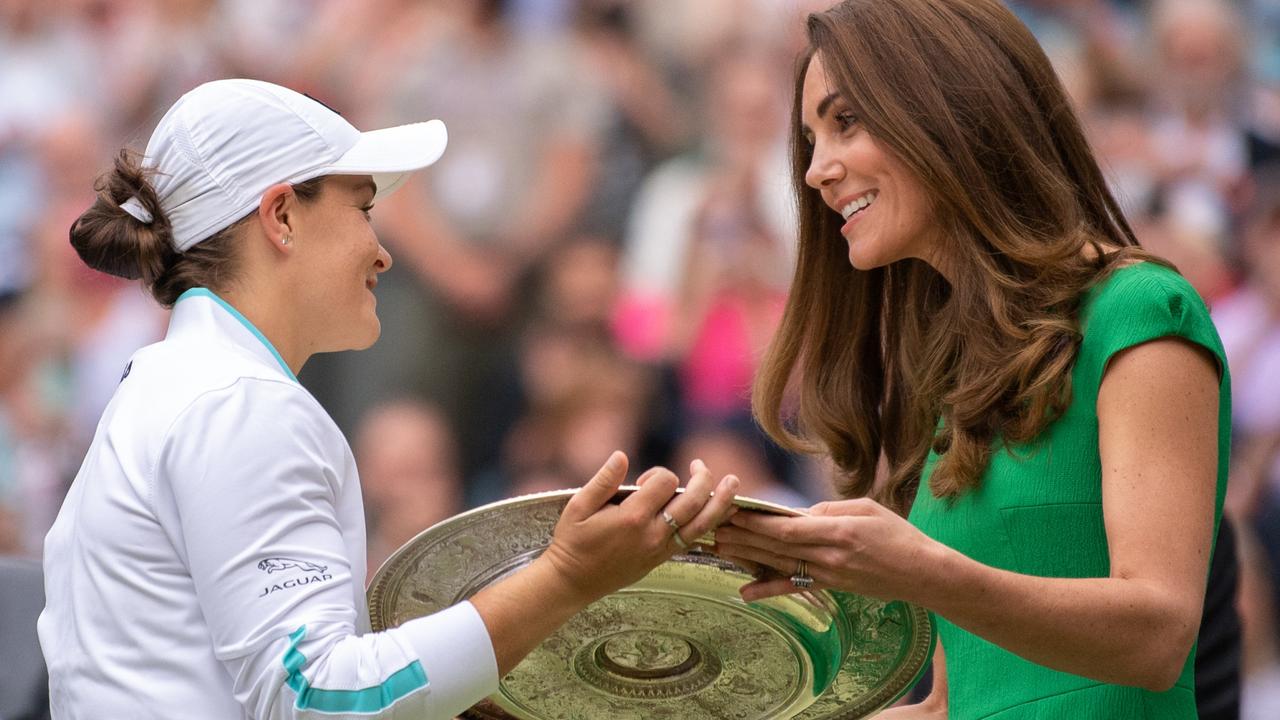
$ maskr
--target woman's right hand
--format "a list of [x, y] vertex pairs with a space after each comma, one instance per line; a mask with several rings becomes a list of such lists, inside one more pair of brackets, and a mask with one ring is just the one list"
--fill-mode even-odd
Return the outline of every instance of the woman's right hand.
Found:
[[571, 498], [554, 530], [552, 542], [540, 560], [550, 565], [587, 603], [635, 582], [681, 549], [672, 528], [661, 514], [664, 510], [680, 527], [679, 536], [688, 545], [726, 521], [734, 512], [733, 498], [739, 480], [728, 475], [717, 484], [707, 467], [700, 460], [691, 464], [691, 478], [683, 493], [675, 494], [680, 480], [666, 468], [650, 468], [638, 481], [640, 488], [619, 504], [611, 502], [627, 474], [627, 457], [616, 451], [597, 474]]

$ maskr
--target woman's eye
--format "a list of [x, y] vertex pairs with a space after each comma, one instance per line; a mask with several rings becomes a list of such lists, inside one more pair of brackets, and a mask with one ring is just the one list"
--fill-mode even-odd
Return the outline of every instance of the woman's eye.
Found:
[[361, 208], [362, 211], [366, 220], [371, 220], [371, 212], [374, 206], [370, 205], [365, 207]]
[[841, 131], [845, 131], [857, 124], [857, 117], [850, 111], [841, 111], [834, 116], [837, 124]]

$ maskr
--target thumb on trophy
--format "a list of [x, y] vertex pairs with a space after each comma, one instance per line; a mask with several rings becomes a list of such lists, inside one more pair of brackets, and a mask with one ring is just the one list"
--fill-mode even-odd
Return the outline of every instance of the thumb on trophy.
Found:
[[626, 477], [628, 466], [627, 456], [622, 451], [615, 451], [597, 472], [568, 502], [564, 514], [575, 519], [582, 519], [588, 517], [601, 508], [613, 498]]

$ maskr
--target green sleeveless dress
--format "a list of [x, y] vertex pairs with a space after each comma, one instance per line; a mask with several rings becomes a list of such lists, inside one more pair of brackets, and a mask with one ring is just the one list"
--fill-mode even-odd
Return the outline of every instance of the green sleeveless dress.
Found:
[[[935, 498], [926, 486], [937, 457], [931, 454], [925, 463], [921, 486], [908, 520], [929, 536], [982, 563], [1020, 573], [1050, 577], [1108, 577], [1109, 561], [1101, 501], [1102, 484], [1095, 403], [1105, 365], [1117, 351], [1157, 338], [1176, 335], [1209, 349], [1223, 370], [1220, 387], [1218, 463], [1215, 530], [1220, 520], [1226, 484], [1230, 435], [1230, 382], [1223, 347], [1204, 304], [1190, 284], [1173, 270], [1144, 261], [1117, 270], [1087, 292], [1081, 307], [1083, 342], [1072, 375], [1072, 400], [1068, 411], [1031, 443], [995, 452], [979, 486], [951, 502]], [[954, 720], [1095, 719], [1196, 720], [1192, 651], [1174, 688], [1162, 693], [1105, 683], [1036, 665], [936, 616], [948, 672], [950, 717]]]

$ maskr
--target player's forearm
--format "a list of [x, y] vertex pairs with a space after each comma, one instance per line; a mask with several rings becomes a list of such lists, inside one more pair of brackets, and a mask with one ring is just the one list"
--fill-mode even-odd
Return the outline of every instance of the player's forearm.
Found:
[[1138, 686], [1157, 691], [1168, 689], [1177, 679], [1196, 636], [1201, 600], [1187, 597], [1146, 580], [1117, 578], [1045, 578], [1019, 574], [986, 566], [948, 548], [940, 547], [932, 565], [936, 569], [932, 580], [913, 601], [937, 612], [953, 623], [989, 641], [1038, 664], [1111, 683]]
[[499, 677], [506, 675], [533, 649], [591, 601], [557, 575], [547, 563], [536, 559], [531, 565], [501, 582], [483, 590], [471, 599], [489, 631], [497, 661]]

